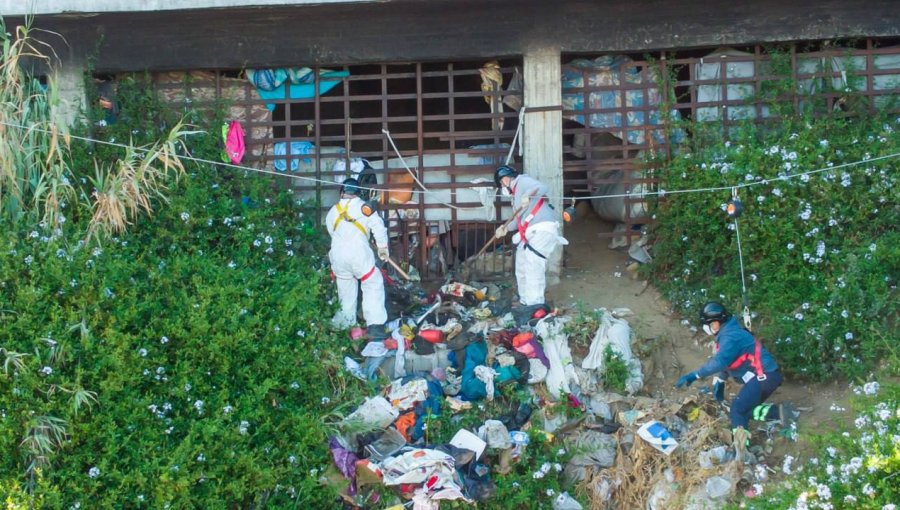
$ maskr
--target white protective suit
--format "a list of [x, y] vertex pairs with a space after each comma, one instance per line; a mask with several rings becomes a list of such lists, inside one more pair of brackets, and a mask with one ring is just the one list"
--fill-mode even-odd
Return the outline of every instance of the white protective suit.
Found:
[[362, 311], [367, 326], [385, 324], [387, 320], [384, 283], [381, 271], [375, 266], [375, 256], [369, 244], [370, 236], [374, 237], [376, 245], [379, 249], [388, 247], [387, 231], [383, 221], [376, 213], [368, 217], [363, 214], [361, 208], [364, 203], [359, 197], [353, 196], [349, 198], [343, 198], [330, 209], [325, 219], [328, 232], [331, 237], [331, 245], [329, 257], [336, 282], [341, 308], [332, 320], [332, 324], [339, 328], [348, 327], [356, 323], [357, 312], [358, 286], [362, 288]]
[[547, 188], [544, 184], [526, 175], [519, 175], [511, 183], [513, 198], [512, 207], [517, 208], [523, 203], [523, 197], [531, 197], [527, 206], [516, 218], [512, 225], [514, 229], [513, 241], [517, 246], [515, 268], [519, 300], [522, 305], [527, 306], [545, 303], [546, 275], [547, 259], [559, 245], [567, 245], [568, 241], [560, 235], [558, 216], [546, 198]]

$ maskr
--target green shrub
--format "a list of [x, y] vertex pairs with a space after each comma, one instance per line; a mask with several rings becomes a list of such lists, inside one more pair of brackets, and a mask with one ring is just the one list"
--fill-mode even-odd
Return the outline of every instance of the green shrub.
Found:
[[[670, 162], [663, 164], [659, 174], [662, 189], [674, 190], [764, 183], [737, 190], [746, 210], [739, 220], [750, 305], [755, 317], [755, 329], [786, 370], [812, 378], [825, 378], [837, 373], [859, 377], [881, 364], [898, 371], [898, 350], [891, 342], [898, 309], [896, 288], [900, 265], [898, 169], [900, 158], [875, 159], [900, 152], [900, 117], [885, 116], [858, 118], [824, 118], [784, 117], [779, 124], [762, 127], [751, 122], [734, 125], [725, 137], [720, 125], [692, 123], [692, 138]], [[692, 321], [705, 300], [721, 300], [734, 311], [740, 311], [741, 283], [735, 231], [723, 211], [730, 191], [668, 194], [656, 209], [654, 259], [650, 269], [667, 298]], [[804, 177], [785, 178], [790, 174], [822, 168], [827, 170]]]
[[860, 395], [852, 404], [858, 414], [851, 429], [812, 438], [816, 448], [815, 455], [803, 463], [788, 455], [780, 468], [788, 478], [780, 484], [764, 488], [761, 496], [743, 501], [739, 507], [756, 510], [832, 508], [836, 510], [849, 509], [872, 510], [893, 509], [900, 498], [900, 485], [896, 481], [900, 468], [900, 389], [895, 383], [878, 389], [877, 384], [871, 382], [856, 390]]
[[629, 366], [618, 353], [614, 351], [611, 345], [607, 345], [603, 353], [604, 364], [603, 383], [604, 388], [620, 393], [624, 392], [626, 387], [626, 383], [629, 376]]

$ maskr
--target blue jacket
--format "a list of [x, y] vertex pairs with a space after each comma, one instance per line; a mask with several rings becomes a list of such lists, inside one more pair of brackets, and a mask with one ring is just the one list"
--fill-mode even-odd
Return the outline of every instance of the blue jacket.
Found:
[[[716, 338], [718, 352], [696, 371], [699, 377], [705, 377], [721, 372], [725, 372], [739, 380], [748, 371], [755, 371], [749, 361], [745, 362], [735, 370], [729, 370], [728, 367], [741, 356], [745, 354], [754, 355], [756, 349], [754, 336], [739, 325], [735, 317], [731, 317], [721, 327]], [[761, 349], [762, 366], [765, 373], [770, 373], [778, 370], [778, 366], [774, 358], [763, 345]]]

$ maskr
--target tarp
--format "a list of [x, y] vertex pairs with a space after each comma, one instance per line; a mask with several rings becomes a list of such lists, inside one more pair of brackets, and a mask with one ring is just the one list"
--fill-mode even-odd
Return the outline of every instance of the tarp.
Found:
[[[575, 59], [562, 68], [562, 102], [564, 111], [628, 108], [624, 116], [622, 112], [616, 111], [590, 113], [586, 118], [584, 114], [565, 114], [564, 117], [586, 126], [600, 128], [631, 127], [663, 124], [659, 109], [644, 110], [646, 93], [646, 106], [658, 106], [661, 101], [659, 89], [655, 87], [634, 87], [643, 83], [653, 82], [654, 78], [647, 70], [631, 65], [632, 59], [618, 54], [617, 56], [602, 56], [593, 60], [583, 59]], [[624, 132], [628, 142], [634, 144], [646, 144], [645, 129], [632, 129]], [[652, 131], [655, 143], [666, 143], [662, 129]], [[610, 90], [593, 90], [586, 94], [581, 90], [573, 91], [572, 89], [608, 86]], [[679, 132], [672, 132], [673, 143], [683, 139], [683, 134]], [[623, 131], [612, 131], [613, 136], [623, 139]], [[673, 109], [671, 116], [675, 119], [679, 118], [679, 112]], [[613, 87], [624, 88], [625, 105], [622, 104], [622, 90]], [[625, 83], [620, 79], [624, 76]]]

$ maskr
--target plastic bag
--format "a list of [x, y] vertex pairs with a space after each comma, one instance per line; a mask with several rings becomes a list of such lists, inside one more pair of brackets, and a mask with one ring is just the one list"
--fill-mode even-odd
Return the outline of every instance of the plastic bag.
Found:
[[597, 370], [602, 373], [604, 372], [604, 355], [607, 345], [611, 346], [612, 350], [629, 366], [629, 373], [625, 386], [628, 393], [633, 394], [640, 390], [643, 385], [643, 375], [640, 362], [633, 354], [631, 347], [631, 341], [632, 331], [627, 321], [614, 317], [604, 309], [600, 319], [600, 324], [593, 338], [588, 356], [582, 361], [582, 368], [590, 370]]

